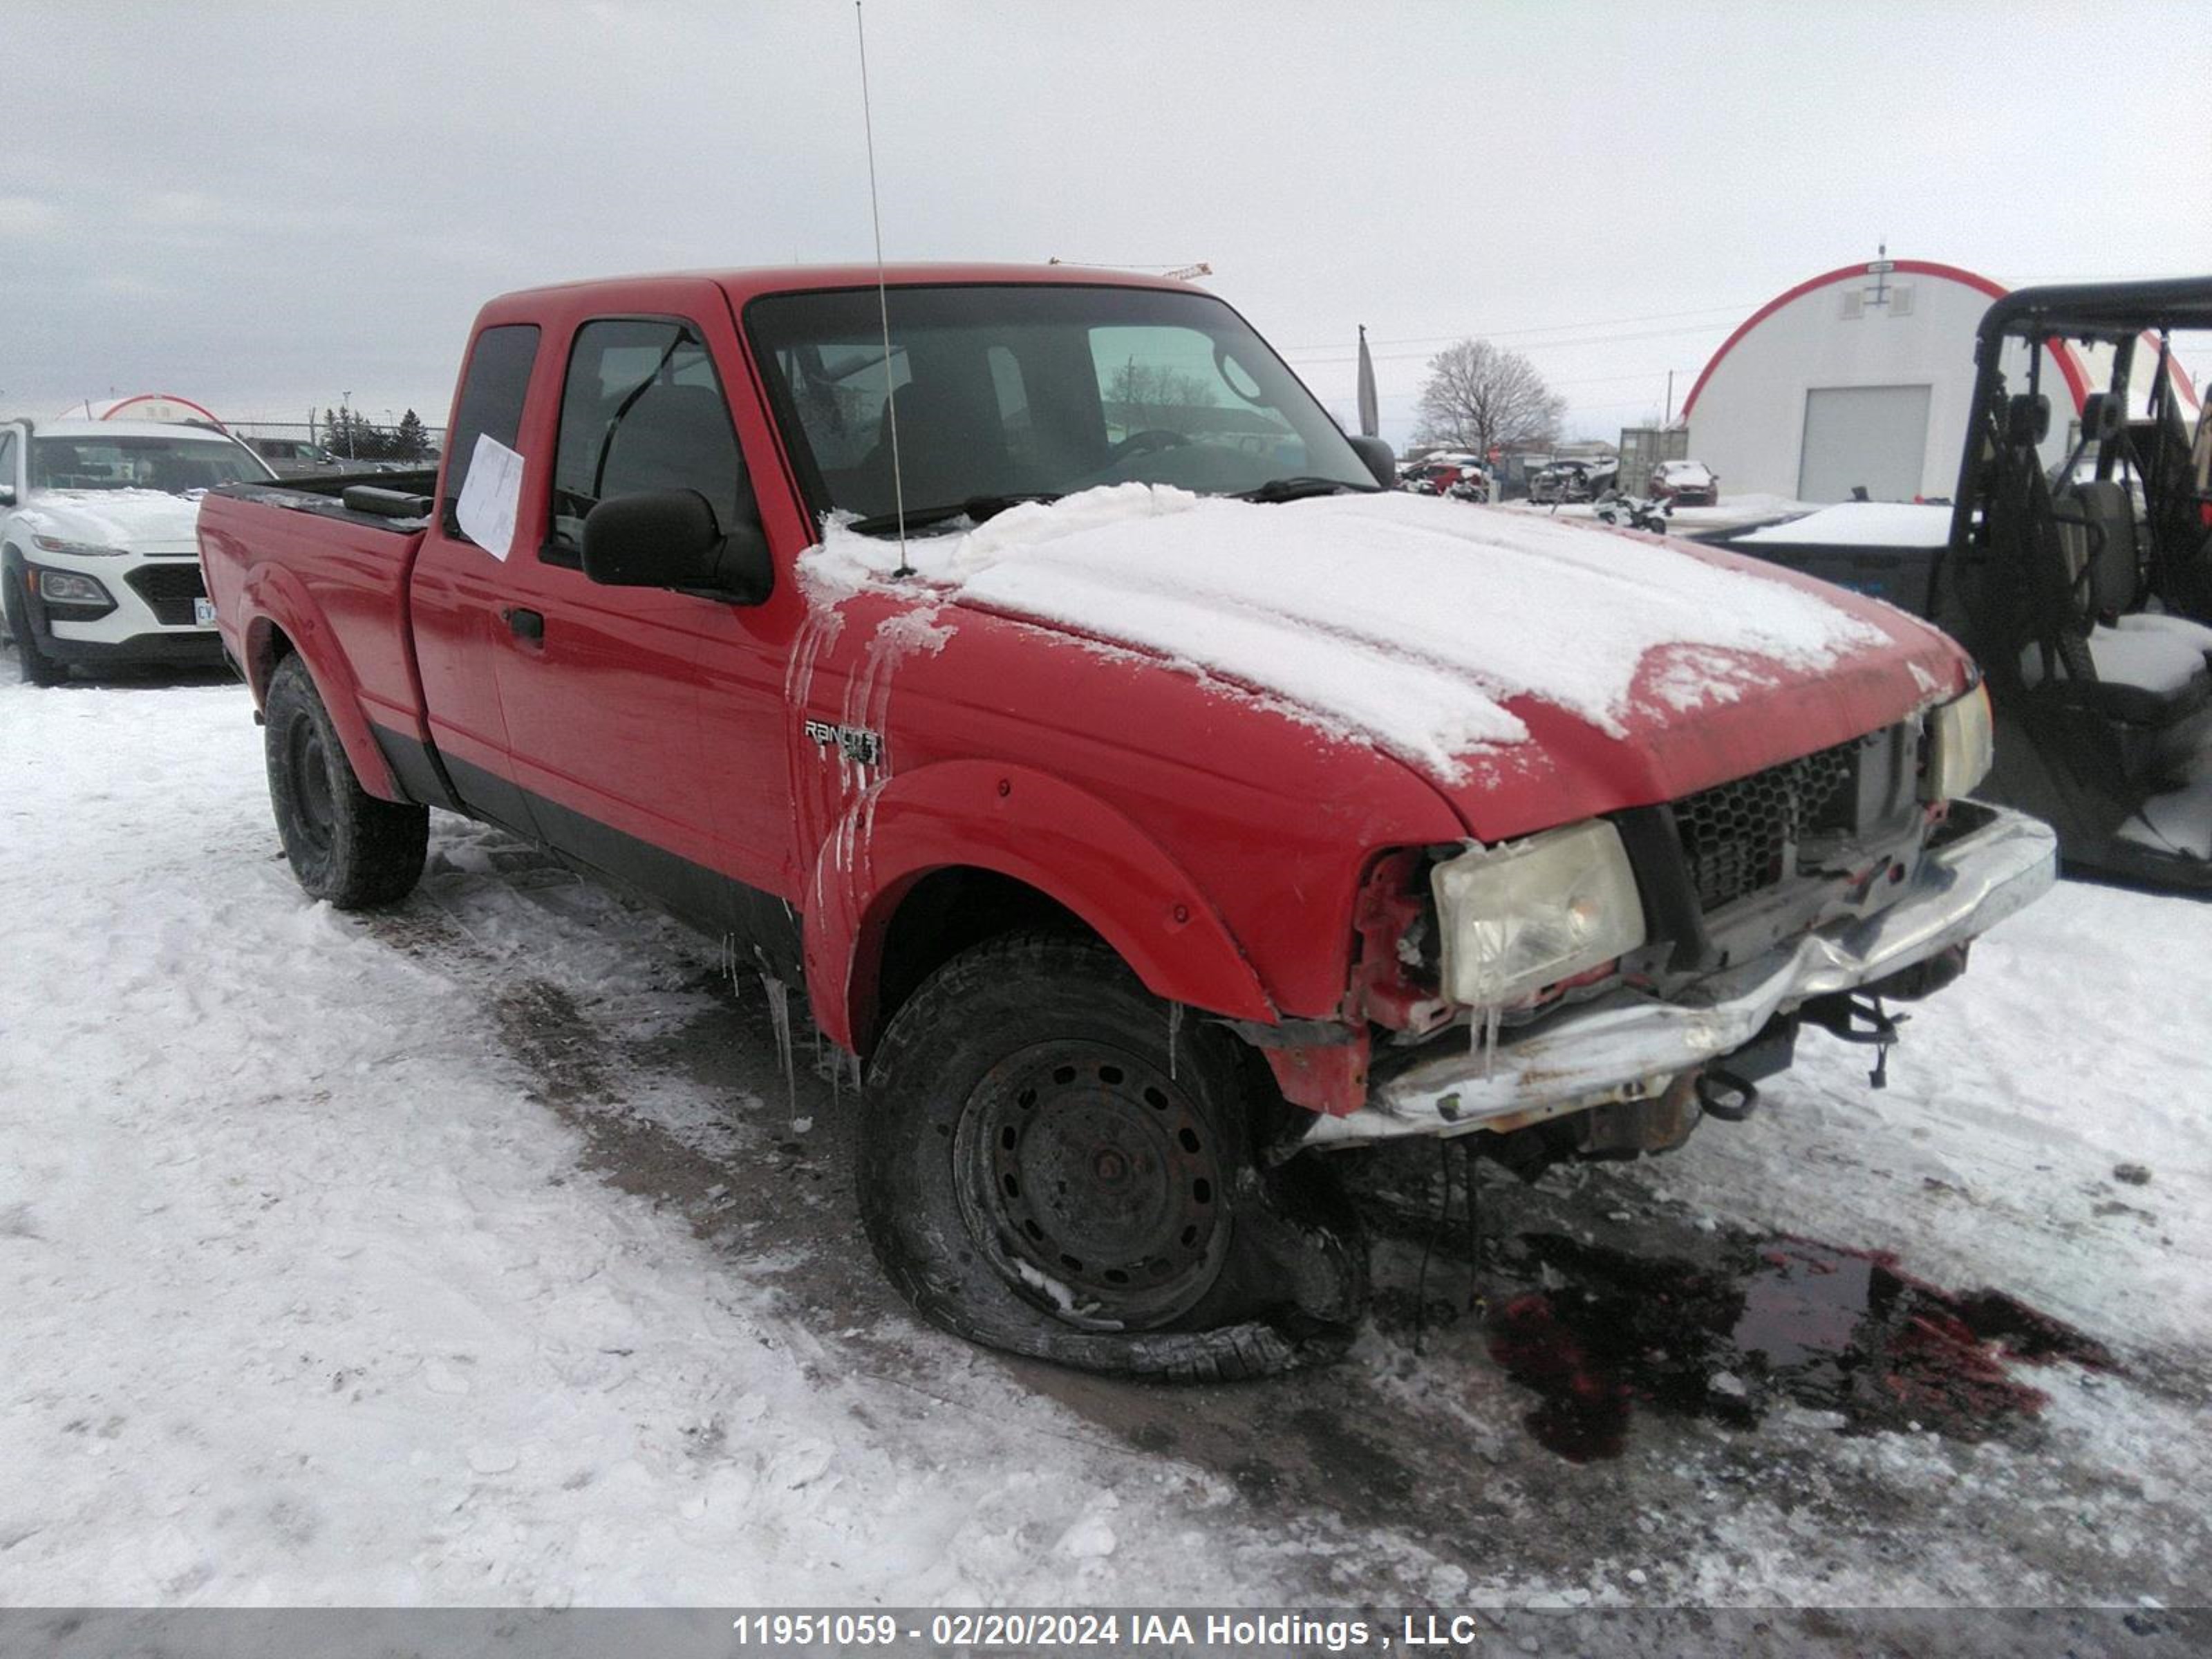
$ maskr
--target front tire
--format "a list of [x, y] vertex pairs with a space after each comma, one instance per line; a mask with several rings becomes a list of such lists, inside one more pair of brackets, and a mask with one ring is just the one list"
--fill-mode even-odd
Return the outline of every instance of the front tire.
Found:
[[286, 856], [300, 884], [310, 895], [343, 910], [389, 904], [404, 896], [417, 884], [427, 860], [428, 808], [383, 800], [362, 789], [344, 753], [333, 724], [301, 658], [283, 658], [272, 676], [265, 706], [265, 752], [273, 811]]
[[52, 687], [64, 683], [68, 678], [67, 666], [46, 656], [40, 647], [30, 620], [21, 575], [9, 574], [4, 594], [5, 617], [17, 653], [21, 676], [24, 683], [40, 687]]
[[1235, 1038], [1197, 1018], [1176, 1023], [1109, 950], [1082, 938], [1029, 933], [987, 940], [939, 969], [896, 1014], [872, 1059], [857, 1165], [861, 1218], [890, 1281], [925, 1319], [983, 1345], [1097, 1372], [1221, 1381], [1273, 1374], [1340, 1354], [1365, 1305], [1365, 1258], [1356, 1223], [1319, 1169], [1262, 1170], [1253, 1155], [1255, 1079]]

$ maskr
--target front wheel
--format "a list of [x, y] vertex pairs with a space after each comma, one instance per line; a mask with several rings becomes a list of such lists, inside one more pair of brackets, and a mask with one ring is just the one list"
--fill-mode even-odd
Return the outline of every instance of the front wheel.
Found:
[[273, 811], [286, 856], [303, 890], [343, 910], [394, 902], [411, 890], [420, 878], [427, 856], [428, 808], [373, 797], [362, 788], [348, 760], [330, 717], [301, 659], [295, 654], [282, 660], [272, 675], [265, 706], [265, 753]]
[[28, 609], [21, 577], [11, 574], [7, 578], [3, 601], [5, 618], [17, 653], [21, 677], [24, 682], [41, 688], [62, 684], [69, 675], [65, 665], [48, 657], [41, 649], [28, 616]]
[[1352, 1334], [1365, 1299], [1365, 1256], [1355, 1221], [1319, 1169], [1261, 1170], [1253, 1154], [1254, 1077], [1234, 1037], [1195, 1018], [1177, 1022], [1103, 945], [1072, 936], [1013, 935], [984, 942], [939, 969], [896, 1013], [872, 1060], [857, 1166], [861, 1218], [887, 1276], [925, 1318], [987, 1346], [1101, 1372], [1216, 1381], [1271, 1374], [1340, 1353]]

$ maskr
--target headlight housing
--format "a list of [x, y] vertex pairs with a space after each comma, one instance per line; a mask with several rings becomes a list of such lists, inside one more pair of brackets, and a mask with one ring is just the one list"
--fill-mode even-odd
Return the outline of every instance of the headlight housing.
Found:
[[59, 605], [105, 606], [112, 609], [114, 603], [107, 589], [94, 577], [78, 573], [41, 568], [37, 572], [39, 593], [43, 600]]
[[1616, 828], [1610, 822], [1593, 820], [1488, 848], [1477, 848], [1435, 866], [1431, 874], [1442, 938], [1442, 989], [1450, 1000], [1476, 1007], [1498, 1006], [1639, 948], [1647, 939], [1643, 908], [1632, 868]]
[[1985, 684], [1978, 683], [1968, 692], [1935, 710], [1929, 719], [1927, 757], [1922, 776], [1922, 798], [1933, 803], [1964, 798], [1984, 780], [1992, 767], [1994, 750], [1993, 717]]
[[33, 538], [36, 548], [45, 552], [85, 557], [117, 557], [127, 556], [129, 550], [98, 544], [76, 542], [39, 533]]

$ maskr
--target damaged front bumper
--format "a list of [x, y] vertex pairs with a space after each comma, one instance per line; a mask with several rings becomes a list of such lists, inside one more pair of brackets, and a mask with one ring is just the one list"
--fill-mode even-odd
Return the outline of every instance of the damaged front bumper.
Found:
[[1365, 1107], [1345, 1116], [1316, 1116], [1300, 1146], [1326, 1149], [1408, 1136], [1505, 1131], [1595, 1106], [1656, 1097], [1678, 1077], [1723, 1059], [1753, 1042], [1771, 1020], [1816, 998], [1872, 986], [1971, 940], [2040, 896], [2057, 878], [2057, 842], [2051, 828], [2025, 815], [1976, 803], [1959, 803], [1954, 815], [1972, 824], [1927, 853], [1913, 881], [1893, 903], [1874, 915], [1839, 922], [1796, 939], [1750, 962], [1706, 977], [1674, 1002], [1627, 990], [1564, 1011], [1526, 1032], [1501, 1040], [1492, 1054], [1455, 1045], [1373, 1085]]

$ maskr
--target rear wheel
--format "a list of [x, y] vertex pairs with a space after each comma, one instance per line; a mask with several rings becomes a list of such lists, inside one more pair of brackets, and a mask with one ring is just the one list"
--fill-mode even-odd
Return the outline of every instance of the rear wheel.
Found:
[[873, 1060], [859, 1160], [860, 1206], [869, 1238], [894, 1285], [931, 1322], [985, 1345], [1102, 1372], [1209, 1379], [1266, 1375], [1340, 1352], [1364, 1306], [1365, 1257], [1351, 1214], [1319, 1170], [1262, 1171], [1252, 1155], [1253, 1077], [1234, 1038], [1194, 1019], [1171, 1034], [1170, 1014], [1103, 946], [1079, 938], [1021, 934], [986, 941], [937, 971], [896, 1014]]
[[288, 860], [304, 890], [342, 909], [394, 902], [412, 890], [422, 874], [427, 854], [428, 808], [380, 799], [363, 791], [343, 751], [332, 722], [301, 658], [288, 655], [272, 675], [265, 708], [265, 750], [273, 811]]
[[3, 601], [6, 621], [18, 655], [19, 671], [23, 682], [48, 688], [64, 683], [69, 676], [66, 666], [47, 656], [41, 649], [31, 623], [21, 576], [11, 574], [7, 577]]

